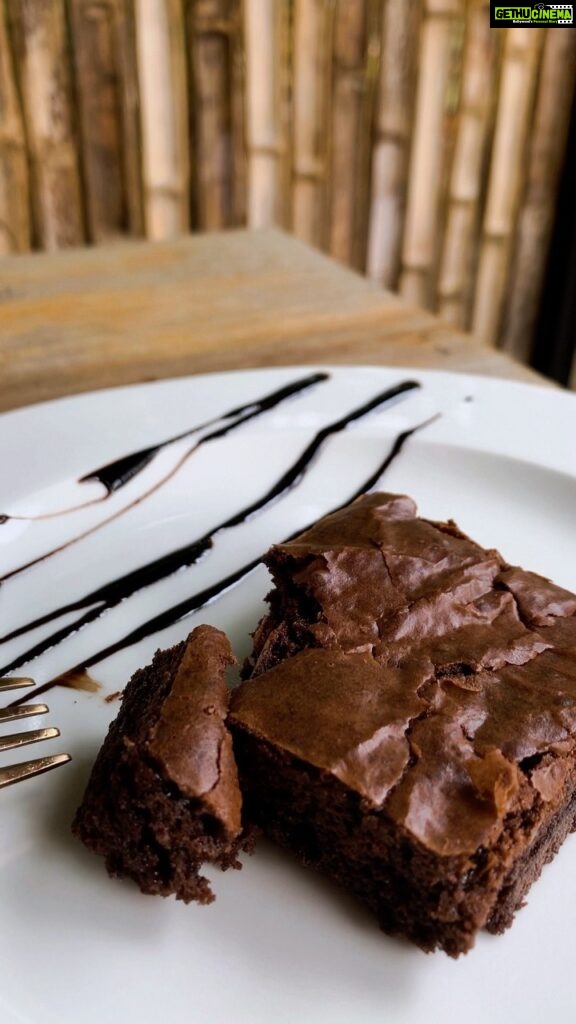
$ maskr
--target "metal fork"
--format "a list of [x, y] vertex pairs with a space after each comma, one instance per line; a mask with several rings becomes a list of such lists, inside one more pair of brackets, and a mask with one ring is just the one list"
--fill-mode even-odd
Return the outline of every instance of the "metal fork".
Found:
[[[70, 754], [63, 753], [39, 758], [0, 768], [0, 788], [19, 782], [57, 767], [71, 760]], [[0, 752], [21, 747], [33, 743], [54, 738], [60, 735], [59, 729], [51, 727], [7, 735], [0, 738]], [[15, 721], [19, 721], [30, 717], [47, 713], [49, 709], [45, 704], [31, 704], [10, 707], [0, 710], [0, 724]], [[14, 677], [0, 682], [0, 695], [12, 690], [32, 686], [35, 682], [29, 678]]]

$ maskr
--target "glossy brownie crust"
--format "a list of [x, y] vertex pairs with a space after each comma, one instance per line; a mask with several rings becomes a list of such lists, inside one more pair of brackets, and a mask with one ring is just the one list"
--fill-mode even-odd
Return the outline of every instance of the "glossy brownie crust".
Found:
[[250, 679], [234, 693], [230, 718], [247, 814], [273, 838], [351, 890], [376, 912], [384, 930], [406, 935], [427, 951], [440, 946], [453, 956], [469, 949], [480, 926], [499, 932], [509, 925], [532, 882], [574, 825], [576, 698], [576, 597], [536, 575], [508, 566], [497, 552], [483, 550], [450, 523], [432, 523], [418, 518], [410, 498], [371, 494], [323, 521], [296, 540], [271, 550], [268, 561], [276, 586], [270, 597], [271, 611], [256, 632]]
[[104, 856], [110, 875], [132, 877], [144, 893], [172, 895], [184, 901], [212, 902], [213, 896], [208, 881], [198, 873], [203, 862], [217, 863], [223, 868], [239, 866], [237, 859], [241, 830], [241, 798], [230, 735], [224, 723], [229, 701], [224, 672], [234, 660], [225, 634], [209, 626], [199, 626], [179, 645], [156, 654], [151, 665], [135, 673], [125, 689], [121, 707], [96, 760], [83, 800], [73, 823], [73, 832], [91, 849]]

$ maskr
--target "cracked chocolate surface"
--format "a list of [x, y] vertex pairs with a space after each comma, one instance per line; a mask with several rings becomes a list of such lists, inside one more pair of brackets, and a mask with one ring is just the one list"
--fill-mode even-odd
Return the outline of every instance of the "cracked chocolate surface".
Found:
[[181, 659], [171, 681], [170, 688], [157, 712], [158, 716], [142, 739], [144, 749], [157, 766], [163, 777], [177, 786], [183, 795], [192, 798], [202, 798], [205, 809], [218, 818], [231, 837], [240, 831], [241, 798], [238, 785], [230, 735], [225, 725], [228, 703], [225, 669], [235, 661], [225, 634], [213, 627], [202, 625], [195, 629], [181, 649]]
[[266, 560], [277, 586], [270, 596], [271, 611], [257, 629], [250, 678], [233, 695], [231, 721], [343, 782], [373, 808], [381, 810], [428, 849], [443, 856], [470, 854], [494, 841], [510, 813], [551, 801], [565, 781], [560, 758], [573, 748], [576, 729], [576, 597], [535, 574], [508, 565], [498, 552], [485, 550], [465, 536], [453, 523], [435, 523], [419, 518], [410, 498], [371, 493], [322, 521], [292, 542], [272, 548]]
[[386, 669], [368, 653], [349, 654], [333, 650], [309, 649], [282, 663], [264, 675], [243, 684], [232, 696], [231, 719], [295, 755], [334, 775], [374, 805], [380, 805], [400, 778], [410, 757], [410, 749], [406, 734], [410, 721], [427, 709], [427, 702], [420, 692], [432, 675], [430, 667], [423, 663], [403, 669]]

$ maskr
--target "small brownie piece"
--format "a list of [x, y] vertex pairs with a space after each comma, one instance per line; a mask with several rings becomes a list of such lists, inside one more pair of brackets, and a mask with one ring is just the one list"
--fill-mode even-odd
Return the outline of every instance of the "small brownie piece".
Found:
[[522, 905], [527, 890], [576, 822], [576, 597], [536, 575], [506, 565], [498, 553], [481, 549], [450, 523], [433, 523], [417, 518], [414, 503], [404, 497], [369, 495], [322, 521], [296, 540], [272, 549], [267, 559], [276, 581], [269, 614], [256, 632], [253, 676], [233, 693], [229, 718], [244, 797], [245, 815], [269, 836], [348, 889], [375, 912], [385, 932], [405, 935], [427, 951], [440, 947], [455, 956], [470, 949], [479, 928], [502, 932]]
[[241, 845], [241, 798], [231, 739], [225, 724], [228, 702], [225, 671], [234, 661], [227, 638], [219, 630], [205, 625], [196, 627], [187, 640], [168, 650], [158, 651], [150, 665], [136, 672], [126, 687], [119, 714], [110, 729], [97, 758], [82, 802], [73, 822], [73, 831], [89, 848], [104, 856], [110, 875], [132, 877], [144, 893], [167, 895], [175, 894], [178, 899], [208, 903], [214, 898], [208, 881], [198, 873], [203, 862], [215, 863], [224, 868], [240, 866], [236, 856]]

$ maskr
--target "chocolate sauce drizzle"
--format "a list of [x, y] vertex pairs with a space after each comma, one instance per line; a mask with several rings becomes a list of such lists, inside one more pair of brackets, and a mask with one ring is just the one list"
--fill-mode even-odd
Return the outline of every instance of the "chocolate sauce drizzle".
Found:
[[79, 484], [88, 480], [99, 480], [106, 489], [105, 497], [55, 513], [48, 514], [43, 518], [50, 518], [99, 503], [109, 497], [145, 468], [162, 448], [223, 420], [231, 420], [203, 437], [188, 449], [169, 472], [123, 508], [68, 541], [0, 576], [0, 584], [77, 543], [127, 512], [155, 492], [177, 473], [192, 454], [203, 444], [222, 438], [245, 424], [305, 390], [330, 378], [329, 374], [321, 372], [309, 375], [279, 389], [259, 399], [238, 407], [222, 415], [149, 448], [130, 454], [92, 471], [79, 479]]
[[417, 382], [409, 380], [387, 389], [320, 430], [295, 461], [264, 495], [218, 524], [201, 537], [114, 580], [80, 598], [23, 625], [2, 638], [0, 643], [5, 643], [69, 613], [89, 609], [80, 618], [48, 636], [10, 662], [0, 668], [0, 676], [12, 671], [48, 650], [141, 589], [169, 576], [180, 569], [196, 563], [212, 546], [214, 538], [220, 533], [246, 522], [296, 486], [310, 467], [326, 440], [382, 406], [401, 398], [419, 386]]
[[218, 430], [202, 439], [199, 443], [220, 437], [251, 419], [268, 411], [280, 403], [329, 378], [329, 374], [325, 372], [316, 372], [289, 384], [263, 397], [238, 406], [191, 428], [170, 437], [159, 443], [128, 454], [88, 472], [78, 479], [78, 483], [100, 482], [106, 491], [104, 495], [85, 504], [51, 513], [29, 516], [0, 514], [0, 525], [12, 519], [36, 521], [42, 519], [65, 514], [105, 500], [128, 483], [148, 466], [163, 449], [178, 441], [194, 435], [205, 429], [228, 420], [239, 420], [231, 424], [225, 424]]
[[[167, 441], [155, 446], [133, 453], [114, 461], [79, 478], [78, 483], [99, 482], [105, 489], [104, 500], [124, 486], [147, 467], [155, 457], [171, 441]], [[198, 427], [194, 432], [202, 428]]]
[[252, 419], [270, 410], [279, 404], [313, 386], [330, 378], [327, 372], [317, 372], [289, 384], [259, 399], [243, 404], [188, 430], [173, 436], [158, 444], [129, 454], [91, 471], [80, 478], [79, 483], [99, 481], [106, 490], [106, 498], [124, 486], [148, 465], [161, 450], [178, 441], [182, 440], [222, 421], [231, 420], [237, 421], [230, 424], [226, 423], [200, 440], [199, 445], [223, 436]]

